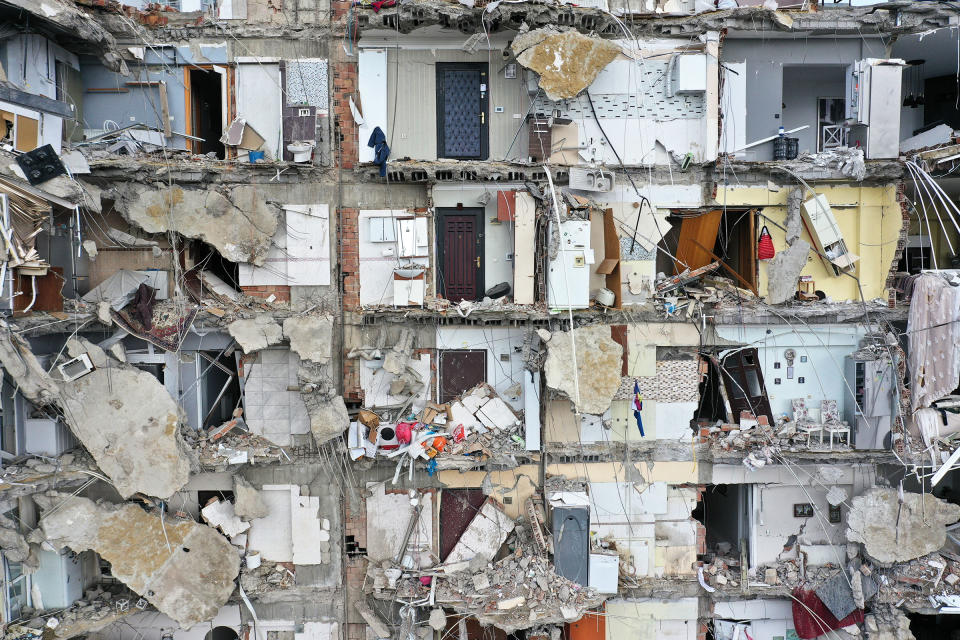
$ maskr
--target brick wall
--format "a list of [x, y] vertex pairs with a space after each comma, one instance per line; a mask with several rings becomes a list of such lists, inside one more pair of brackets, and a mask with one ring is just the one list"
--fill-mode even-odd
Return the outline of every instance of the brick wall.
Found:
[[[358, 161], [358, 130], [350, 109], [349, 98], [354, 95], [357, 90], [357, 61], [350, 59], [341, 47], [335, 47], [335, 58], [332, 62], [333, 86], [333, 109], [335, 130], [339, 147], [339, 156], [337, 160], [344, 169], [353, 169]], [[355, 97], [355, 102], [359, 102]]]
[[276, 302], [290, 302], [291, 298], [291, 287], [288, 285], [268, 285], [264, 286], [247, 286], [241, 287], [243, 293], [249, 296], [263, 298], [268, 298], [271, 294], [276, 296]]

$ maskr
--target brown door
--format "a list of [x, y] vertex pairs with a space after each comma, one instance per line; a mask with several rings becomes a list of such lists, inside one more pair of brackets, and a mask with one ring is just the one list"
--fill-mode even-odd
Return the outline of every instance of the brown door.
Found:
[[459, 302], [463, 300], [479, 300], [483, 294], [483, 208], [438, 210], [438, 253], [439, 277], [438, 288], [442, 296], [453, 302]]
[[774, 423], [761, 369], [759, 365], [758, 352], [755, 348], [741, 350], [726, 356], [722, 361], [723, 381], [726, 388], [735, 420], [739, 420], [740, 411], [748, 411], [757, 416], [766, 415], [771, 425]]
[[686, 268], [695, 269], [711, 263], [714, 259], [710, 252], [716, 244], [721, 221], [723, 214], [722, 210], [714, 210], [702, 214], [683, 218], [680, 230], [676, 255], [678, 259], [675, 264], [677, 274], [682, 273]]
[[478, 514], [486, 499], [482, 488], [468, 489], [443, 489], [440, 502], [440, 559], [445, 560], [473, 519]]
[[442, 350], [439, 356], [440, 403], [449, 402], [478, 384], [486, 381], [486, 350]]

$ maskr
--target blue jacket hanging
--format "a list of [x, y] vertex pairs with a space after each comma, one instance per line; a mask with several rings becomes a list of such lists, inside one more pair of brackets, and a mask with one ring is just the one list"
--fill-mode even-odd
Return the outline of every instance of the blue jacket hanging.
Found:
[[386, 163], [390, 153], [390, 149], [386, 142], [385, 134], [379, 127], [375, 127], [367, 143], [368, 147], [374, 148], [374, 158], [373, 162], [380, 166], [380, 177], [386, 177]]

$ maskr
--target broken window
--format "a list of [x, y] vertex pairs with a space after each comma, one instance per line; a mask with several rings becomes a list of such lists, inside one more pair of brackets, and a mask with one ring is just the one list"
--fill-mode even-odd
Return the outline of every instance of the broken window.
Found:
[[706, 552], [710, 557], [724, 557], [727, 564], [750, 560], [744, 554], [749, 553], [750, 518], [752, 497], [751, 485], [738, 484], [736, 485], [707, 485], [702, 494], [700, 502], [692, 513], [692, 517], [703, 524], [706, 532]]
[[18, 455], [20, 448], [18, 437], [15, 388], [4, 377], [0, 391], [0, 450], [12, 456]]
[[185, 69], [185, 84], [187, 95], [187, 134], [204, 139], [200, 141], [191, 141], [192, 151], [199, 154], [215, 153], [217, 158], [225, 159], [225, 147], [220, 141], [226, 121], [227, 111], [225, 99], [227, 94], [227, 69], [223, 67], [193, 67]]
[[907, 613], [910, 623], [909, 630], [915, 640], [942, 640], [946, 638], [952, 639], [960, 636], [960, 616], [954, 614], [934, 615], [924, 615], [913, 613]]
[[488, 153], [488, 72], [486, 63], [437, 63], [436, 91], [437, 95], [437, 158], [486, 160]]
[[22, 563], [10, 561], [3, 557], [3, 564], [5, 591], [4, 603], [5, 607], [4, 615], [7, 622], [19, 619], [23, 608], [29, 606], [29, 578], [23, 571]]
[[764, 383], [762, 371], [759, 364], [758, 350], [754, 347], [735, 351], [727, 355], [721, 360], [724, 388], [733, 413], [734, 419], [739, 419], [741, 412], [748, 412], [758, 417], [762, 415], [766, 416], [770, 424], [774, 424], [772, 413]]
[[188, 423], [195, 429], [217, 426], [231, 419], [234, 410], [240, 406], [241, 396], [235, 355], [229, 348], [222, 351], [197, 351], [181, 355], [180, 377], [182, 390], [181, 395], [181, 403], [187, 415]]
[[212, 274], [235, 289], [240, 290], [239, 265], [226, 259], [210, 245], [203, 242], [196, 241], [189, 243], [189, 255], [197, 270]]

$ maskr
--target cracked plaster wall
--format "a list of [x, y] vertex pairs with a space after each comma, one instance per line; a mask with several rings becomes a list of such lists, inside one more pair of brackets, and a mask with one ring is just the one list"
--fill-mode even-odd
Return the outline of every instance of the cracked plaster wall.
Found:
[[185, 189], [177, 186], [152, 189], [135, 183], [115, 185], [114, 190], [119, 198], [115, 206], [127, 220], [149, 233], [176, 232], [186, 237], [202, 240], [213, 246], [224, 258], [233, 262], [246, 262], [261, 266], [270, 248], [272, 238], [278, 226], [279, 212], [276, 206], [266, 203], [256, 186], [237, 186], [225, 194], [212, 190]]

